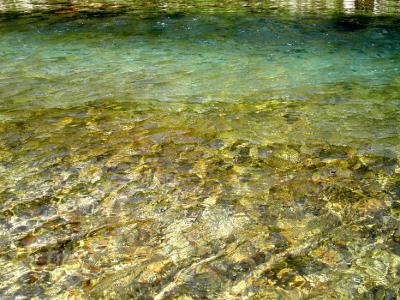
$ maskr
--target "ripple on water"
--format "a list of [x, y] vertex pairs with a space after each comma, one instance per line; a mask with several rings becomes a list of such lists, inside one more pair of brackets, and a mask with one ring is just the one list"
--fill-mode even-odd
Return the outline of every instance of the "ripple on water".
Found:
[[327, 8], [322, 2], [311, 6], [272, 2], [257, 3], [198, 1], [190, 7], [180, 1], [167, 2], [168, 6], [134, 1], [134, 10], [128, 3], [52, 4], [41, 13], [31, 14], [10, 13], [21, 8], [16, 4], [2, 1], [0, 19], [0, 293], [4, 299], [24, 298], [197, 299], [201, 298], [224, 299], [331, 298], [390, 299], [399, 294], [399, 204], [400, 190], [399, 141], [400, 34], [397, 15], [385, 6], [364, 4], [353, 9]]
[[[299, 108], [291, 103], [272, 104], [216, 104], [199, 112], [189, 105], [175, 113], [167, 108], [148, 110], [128, 103], [111, 106], [97, 104], [64, 109], [46, 109], [7, 112], [14, 117], [1, 125], [13, 131], [2, 130], [2, 167], [1, 187], [2, 203], [1, 224], [3, 273], [2, 292], [5, 297], [26, 296], [48, 296], [137, 297], [146, 295], [158, 299], [165, 297], [267, 297], [334, 296], [347, 297], [355, 293], [362, 297], [377, 292], [390, 296], [397, 284], [398, 260], [398, 212], [397, 208], [399, 172], [398, 158], [358, 147], [317, 142], [312, 122], [304, 122], [308, 114], [298, 114], [298, 120], [288, 124], [280, 112]], [[257, 133], [260, 119], [245, 117], [256, 112], [269, 117], [265, 125], [276, 122], [285, 138], [273, 139], [275, 134]], [[294, 128], [297, 123], [308, 124], [308, 128]], [[237, 115], [248, 121], [235, 123]], [[231, 126], [209, 126], [220, 122]], [[287, 133], [294, 130], [298, 133], [291, 138]], [[14, 135], [27, 138], [15, 140]]]

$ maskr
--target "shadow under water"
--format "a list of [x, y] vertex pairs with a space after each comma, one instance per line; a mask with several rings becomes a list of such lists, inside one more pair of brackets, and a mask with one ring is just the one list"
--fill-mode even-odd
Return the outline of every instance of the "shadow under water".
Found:
[[90, 15], [84, 12], [22, 14], [14, 18], [2, 16], [0, 30], [0, 293], [2, 299], [67, 299], [397, 299], [400, 286], [400, 102], [400, 30], [397, 16], [347, 15], [257, 14], [247, 11], [169, 13], [162, 10], [145, 14], [130, 13], [129, 9], [113, 14]]

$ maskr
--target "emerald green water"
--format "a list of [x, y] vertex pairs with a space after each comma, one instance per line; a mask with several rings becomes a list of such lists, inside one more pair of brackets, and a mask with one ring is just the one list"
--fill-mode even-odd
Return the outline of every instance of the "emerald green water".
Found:
[[313, 2], [301, 4], [274, 2], [205, 1], [152, 3], [141, 2], [63, 3], [59, 2], [35, 3], [3, 1], [0, 6], [0, 294], [2, 299], [232, 299], [398, 299], [400, 291], [400, 22], [398, 2]]

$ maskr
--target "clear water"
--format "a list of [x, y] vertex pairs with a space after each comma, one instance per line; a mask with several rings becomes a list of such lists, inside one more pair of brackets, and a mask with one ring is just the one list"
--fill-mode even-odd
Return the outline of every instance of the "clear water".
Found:
[[0, 292], [2, 299], [67, 299], [397, 299], [400, 286], [400, 22], [398, 2], [305, 2], [301, 3], [214, 1], [149, 3], [143, 2], [62, 3], [54, 2], [6, 2], [0, 2]]

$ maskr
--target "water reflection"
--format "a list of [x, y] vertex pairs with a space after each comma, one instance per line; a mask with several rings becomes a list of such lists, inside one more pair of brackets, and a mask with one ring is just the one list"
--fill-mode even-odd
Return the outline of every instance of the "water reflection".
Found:
[[61, 13], [72, 13], [84, 10], [97, 10], [112, 9], [124, 7], [128, 7], [135, 10], [152, 9], [167, 11], [172, 11], [181, 10], [185, 11], [196, 10], [221, 11], [238, 10], [258, 12], [272, 12], [276, 10], [283, 11], [293, 14], [317, 12], [321, 13], [336, 12], [342, 12], [347, 14], [362, 13], [368, 12], [378, 15], [397, 14], [400, 10], [400, 2], [397, 0], [340, 0], [336, 1], [318, 0], [299, 0], [283, 1], [279, 0], [259, 1], [212, 1], [208, 0], [196, 1], [189, 4], [185, 1], [152, 1], [150, 2], [137, 0], [131, 1], [120, 1], [102, 0], [94, 2], [90, 1], [79, 1], [35, 0], [31, 1], [13, 0], [0, 0], [0, 11], [14, 11], [27, 12], [37, 10], [55, 10]]

